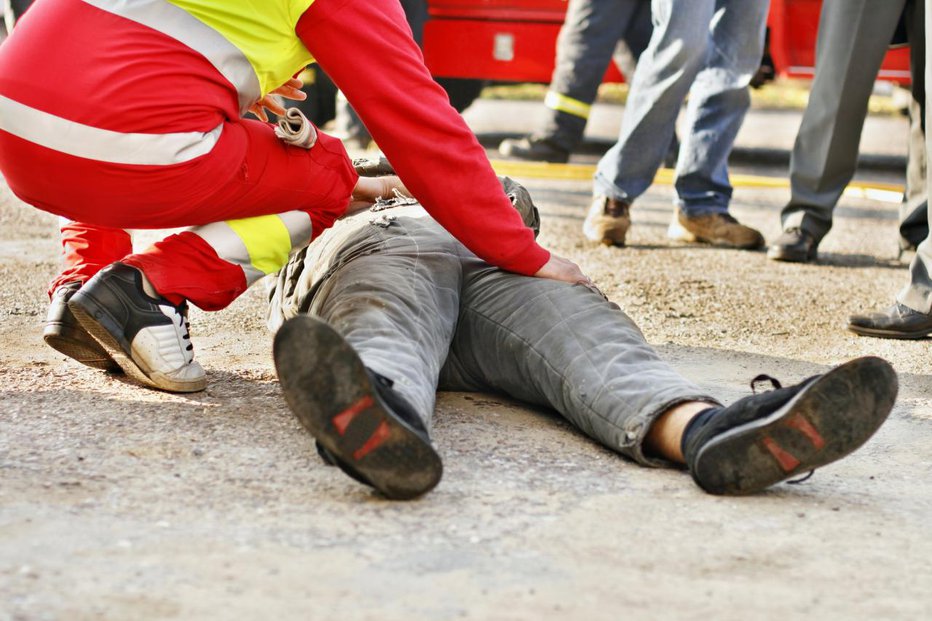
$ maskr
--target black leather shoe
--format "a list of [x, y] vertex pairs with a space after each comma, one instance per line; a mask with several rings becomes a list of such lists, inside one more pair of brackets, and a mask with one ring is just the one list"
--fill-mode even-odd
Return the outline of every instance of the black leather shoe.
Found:
[[932, 335], [932, 315], [921, 313], [899, 303], [895, 304], [886, 310], [863, 315], [853, 315], [849, 317], [847, 329], [859, 335], [883, 338], [902, 339], [918, 339]]
[[558, 146], [546, 138], [531, 136], [518, 139], [506, 139], [499, 145], [499, 153], [504, 156], [517, 159], [553, 163], [568, 163], [570, 152]]
[[783, 232], [768, 249], [767, 257], [773, 260], [789, 262], [807, 262], [814, 261], [817, 257], [817, 249], [820, 241], [811, 234], [799, 228], [792, 228]]
[[49, 346], [84, 365], [114, 373], [121, 373], [122, 370], [109, 354], [79, 323], [66, 304], [83, 284], [79, 282], [70, 282], [60, 286], [53, 292], [42, 337]]

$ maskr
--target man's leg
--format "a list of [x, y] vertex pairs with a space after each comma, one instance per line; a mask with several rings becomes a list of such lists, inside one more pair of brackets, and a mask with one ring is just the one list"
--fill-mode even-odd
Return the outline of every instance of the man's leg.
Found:
[[724, 409], [659, 359], [630, 318], [598, 294], [583, 287], [526, 278], [493, 270], [473, 259], [466, 259], [460, 319], [448, 358], [441, 373], [442, 389], [500, 391], [522, 400], [554, 408], [592, 438], [646, 466], [685, 462], [697, 483], [710, 493], [752, 493], [804, 471], [830, 463], [853, 451], [872, 435], [890, 412], [896, 393], [896, 378], [888, 364], [876, 358], [861, 358], [795, 386], [747, 397]]
[[583, 233], [588, 241], [610, 245], [624, 246], [630, 222], [629, 208], [632, 202], [649, 187], [666, 154], [674, 136], [676, 118], [695, 77], [705, 64], [708, 57], [710, 38], [709, 30], [715, 7], [715, 0], [652, 0], [654, 28], [649, 45], [641, 55], [629, 93], [618, 141], [599, 161], [594, 181], [593, 199], [583, 225]]
[[547, 120], [541, 130], [526, 138], [504, 141], [499, 149], [503, 155], [522, 159], [566, 162], [573, 150], [581, 142], [593, 102], [619, 40], [635, 19], [649, 19], [648, 3], [642, 0], [570, 0], [564, 22], [557, 40], [556, 64], [545, 101], [548, 112]]
[[907, 36], [910, 46], [911, 78], [911, 98], [909, 107], [910, 129], [906, 183], [906, 189], [900, 209], [900, 251], [914, 250], [928, 234], [927, 201], [925, 142], [925, 41], [924, 6], [923, 0], [908, 0], [906, 8], [906, 18]]
[[[345, 240], [323, 239], [303, 259], [304, 269], [316, 271], [318, 265], [331, 265], [300, 299], [302, 307], [321, 322], [301, 316], [285, 321], [275, 339], [275, 359], [283, 389], [290, 406], [321, 445], [323, 453], [349, 474], [393, 498], [409, 498], [426, 492], [439, 482], [442, 464], [429, 442], [429, 429], [434, 406], [438, 374], [446, 356], [458, 312], [461, 272], [451, 238], [431, 218], [394, 218], [390, 209], [384, 221], [368, 224], [374, 213], [361, 215], [363, 226]], [[280, 280], [276, 297], [282, 297], [285, 284]]]
[[[908, 284], [897, 294], [895, 302], [890, 308], [872, 313], [850, 316], [848, 322], [848, 329], [862, 336], [870, 336], [882, 338], [913, 339], [923, 338], [932, 334], [932, 232], [919, 245], [915, 256], [910, 264]], [[932, 46], [925, 45], [925, 85], [929, 84], [932, 75]], [[927, 33], [932, 25], [932, 0], [925, 0], [925, 28]], [[932, 155], [932, 135], [926, 131], [926, 162]], [[926, 119], [930, 111], [930, 100], [926, 92], [925, 107]], [[932, 222], [932, 203], [926, 208]], [[927, 166], [927, 187], [929, 170]]]
[[816, 71], [809, 100], [793, 149], [790, 166], [791, 198], [780, 214], [784, 235], [775, 241], [768, 254], [770, 259], [790, 261], [807, 261], [815, 259], [819, 242], [831, 228], [833, 210], [856, 170], [860, 139], [869, 100], [877, 74], [904, 7], [905, 0], [876, 1], [872, 0], [827, 0], [823, 3], [818, 35]]

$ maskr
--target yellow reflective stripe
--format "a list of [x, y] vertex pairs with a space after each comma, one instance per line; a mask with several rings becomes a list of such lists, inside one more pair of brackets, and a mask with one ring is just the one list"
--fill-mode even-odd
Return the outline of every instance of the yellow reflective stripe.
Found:
[[545, 98], [545, 104], [548, 108], [576, 116], [584, 119], [588, 119], [591, 111], [591, 105], [558, 93], [552, 91], [548, 91]]
[[266, 94], [282, 84], [314, 60], [295, 32], [296, 23], [314, 0], [167, 0], [222, 35], [248, 59], [259, 81], [261, 93]]
[[95, 161], [131, 165], [169, 165], [187, 162], [210, 152], [219, 139], [223, 128], [222, 123], [209, 132], [187, 132], [156, 134], [117, 132], [78, 123], [30, 107], [0, 95], [0, 129], [25, 140], [62, 153]]
[[246, 247], [252, 267], [265, 274], [276, 272], [287, 263], [291, 248], [291, 236], [285, 223], [276, 215], [270, 215], [226, 221]]
[[164, 0], [82, 0], [88, 4], [165, 34], [204, 56], [237, 90], [240, 113], [245, 113], [247, 109], [261, 97], [261, 92], [259, 80], [251, 62], [238, 47], [227, 38], [226, 34], [196, 18], [186, 10]]

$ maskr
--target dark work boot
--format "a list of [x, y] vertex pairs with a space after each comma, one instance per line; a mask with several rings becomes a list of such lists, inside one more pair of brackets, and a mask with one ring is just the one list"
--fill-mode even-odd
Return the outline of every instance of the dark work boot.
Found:
[[428, 492], [438, 484], [442, 475], [442, 462], [432, 445], [424, 423], [402, 396], [393, 389], [391, 381], [367, 368], [352, 347], [327, 323], [309, 316], [302, 315], [285, 321], [275, 336], [273, 349], [276, 368], [286, 401], [299, 420], [317, 441], [318, 451], [324, 459], [336, 465], [353, 478], [373, 487], [390, 499], [411, 499]]
[[83, 283], [75, 281], [61, 285], [53, 292], [42, 337], [49, 346], [84, 365], [114, 373], [122, 373], [121, 369], [109, 354], [81, 325], [67, 306], [69, 300], [80, 288]]
[[896, 375], [889, 363], [877, 357], [865, 357], [850, 361], [822, 375], [812, 377], [795, 386], [783, 388], [772, 378], [760, 376], [754, 380], [770, 379], [778, 389], [746, 397], [727, 407], [712, 409], [700, 414], [688, 425], [683, 437], [683, 452], [689, 470], [697, 484], [709, 493], [734, 495], [755, 493], [784, 480], [833, 462], [849, 454], [865, 443], [886, 419], [894, 404], [898, 386]]
[[794, 227], [784, 231], [770, 246], [767, 253], [768, 259], [787, 262], [808, 262], [816, 260], [818, 247], [820, 240], [810, 233], [798, 227]]
[[539, 136], [529, 136], [518, 139], [507, 139], [502, 142], [499, 147], [500, 154], [506, 157], [530, 161], [536, 161], [552, 163], [567, 163], [571, 153], [545, 137]]

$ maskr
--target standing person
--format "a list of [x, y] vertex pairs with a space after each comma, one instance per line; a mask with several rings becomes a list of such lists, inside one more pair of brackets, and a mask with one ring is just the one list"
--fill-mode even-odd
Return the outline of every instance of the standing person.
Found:
[[[518, 139], [505, 139], [498, 149], [503, 156], [527, 160], [566, 163], [571, 153], [581, 142], [594, 100], [607, 68], [620, 41], [624, 41], [632, 59], [637, 59], [648, 45], [652, 29], [649, 0], [570, 0], [564, 22], [557, 39], [556, 62], [550, 85], [544, 103], [549, 112], [543, 128], [529, 136]], [[629, 84], [633, 76], [634, 63], [629, 61], [623, 69]]]
[[732, 190], [727, 173], [727, 160], [750, 103], [748, 85], [760, 65], [764, 41], [768, 0], [652, 0], [654, 30], [650, 43], [640, 59], [629, 94], [618, 141], [600, 160], [595, 178], [594, 198], [583, 227], [584, 236], [592, 242], [623, 245], [630, 222], [630, 205], [649, 187], [665, 156], [681, 106], [688, 95], [686, 123], [677, 163], [675, 187], [678, 198], [670, 238], [747, 249], [761, 248], [765, 240], [757, 230], [738, 223], [728, 212]]
[[[932, 335], [932, 231], [918, 246], [909, 268], [909, 281], [897, 295], [892, 306], [886, 309], [866, 314], [851, 315], [846, 328], [859, 335], [883, 338], [906, 339], [918, 339]], [[925, 53], [925, 84], [928, 85], [932, 79], [932, 51], [926, 40]], [[925, 0], [925, 32], [928, 33], [932, 24], [932, 0]], [[932, 155], [932, 136], [926, 131], [925, 140], [926, 162]], [[925, 113], [927, 119], [930, 111], [930, 101], [926, 90], [925, 97]], [[932, 207], [927, 205], [927, 219], [932, 222]], [[926, 167], [926, 187], [930, 185], [929, 168]]]
[[791, 199], [781, 212], [783, 233], [768, 248], [768, 258], [781, 261], [806, 262], [817, 259], [818, 245], [831, 228], [833, 211], [856, 170], [860, 139], [874, 83], [891, 40], [902, 17], [905, 22], [907, 39], [911, 47], [912, 97], [910, 108], [911, 127], [906, 192], [901, 210], [901, 249], [914, 248], [926, 235], [929, 226], [925, 219], [927, 198], [925, 179], [924, 99], [924, 0], [825, 0], [820, 18], [815, 74], [809, 99], [792, 152], [790, 167]]
[[[53, 292], [69, 282], [80, 283], [57, 308], [78, 317], [77, 329], [86, 331], [123, 370], [150, 386], [173, 391], [195, 391], [205, 388], [204, 370], [194, 361], [186, 317], [187, 302], [209, 311], [225, 307], [260, 277], [281, 268], [290, 252], [303, 246], [344, 213], [352, 200], [366, 203], [399, 187], [398, 180], [360, 180], [339, 140], [312, 131], [304, 148], [279, 141], [271, 125], [241, 118], [247, 110], [283, 112], [271, 94], [296, 97], [300, 82], [290, 78], [314, 58], [349, 98], [409, 189], [446, 228], [481, 257], [507, 270], [574, 281], [587, 280], [576, 265], [541, 248], [512, 209], [480, 145], [428, 73], [397, 0], [277, 0], [258, 5], [252, 0], [149, 0], [43, 0], [32, 6], [0, 49], [0, 167], [11, 189], [25, 202], [73, 221], [64, 235], [66, 270], [53, 284]], [[125, 228], [167, 228], [194, 226], [133, 254]]]

